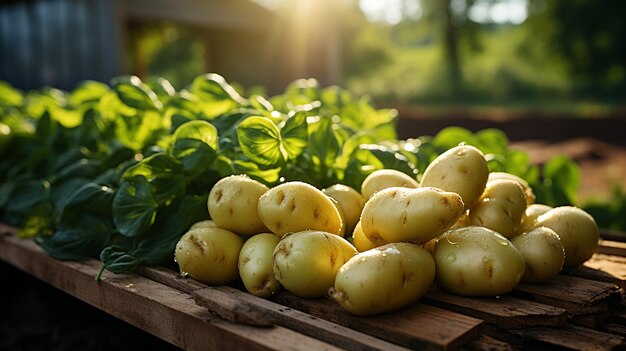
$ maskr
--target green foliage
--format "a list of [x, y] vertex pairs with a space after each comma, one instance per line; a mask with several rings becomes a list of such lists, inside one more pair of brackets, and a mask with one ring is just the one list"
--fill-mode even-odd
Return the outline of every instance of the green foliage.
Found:
[[583, 209], [592, 215], [600, 227], [613, 230], [626, 231], [626, 216], [623, 215], [626, 213], [626, 192], [621, 186], [615, 186], [608, 202], [591, 201], [583, 206]]
[[[135, 77], [122, 77], [114, 80], [112, 87], [93, 82], [86, 83], [69, 93], [52, 90], [34, 94], [28, 99], [11, 98], [1, 106], [0, 123], [26, 126], [10, 136], [0, 169], [0, 221], [22, 226], [21, 236], [35, 236], [43, 249], [56, 258], [74, 260], [99, 256], [105, 269], [117, 273], [130, 272], [143, 265], [172, 263], [174, 245], [190, 225], [209, 216], [206, 203], [209, 190], [220, 178], [234, 174], [245, 174], [270, 186], [286, 181], [301, 180], [320, 188], [342, 182], [358, 189], [366, 176], [377, 169], [394, 168], [416, 178], [437, 155], [460, 143], [475, 145], [487, 155], [491, 170], [507, 171], [527, 179], [541, 199], [551, 205], [573, 202], [579, 180], [578, 168], [569, 160], [560, 157], [548, 162], [542, 173], [530, 165], [524, 152], [509, 149], [507, 136], [499, 130], [486, 130], [476, 133], [454, 127], [443, 130], [437, 136], [397, 141], [394, 110], [372, 108], [367, 99], [357, 98], [339, 87], [322, 88], [315, 80], [299, 80], [290, 85], [283, 94], [269, 98], [257, 96], [242, 98], [220, 75], [208, 74], [195, 78], [191, 91], [176, 91], [165, 80], [157, 79], [148, 84]], [[51, 110], [78, 112], [82, 124], [74, 126], [63, 124]]]

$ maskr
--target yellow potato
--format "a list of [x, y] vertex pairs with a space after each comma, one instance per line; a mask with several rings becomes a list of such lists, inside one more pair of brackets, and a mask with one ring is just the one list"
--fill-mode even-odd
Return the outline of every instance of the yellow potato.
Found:
[[533, 191], [526, 180], [522, 179], [522, 178], [512, 174], [504, 172], [493, 172], [489, 174], [488, 183], [495, 180], [503, 179], [507, 179], [512, 180], [517, 182], [521, 185], [524, 190], [525, 195], [527, 204], [527, 206], [534, 204], [535, 200], [535, 196]]
[[518, 227], [519, 228], [526, 209], [526, 201], [523, 189], [519, 183], [515, 181], [503, 179], [487, 183], [486, 189], [475, 205], [470, 209], [469, 214], [470, 224], [474, 226], [482, 226], [494, 230], [508, 238], [510, 238], [517, 234]]
[[208, 199], [208, 210], [211, 218], [218, 227], [229, 230], [242, 235], [251, 235], [263, 232], [267, 232], [268, 230], [259, 217], [257, 212], [259, 197], [269, 190], [265, 185], [244, 175], [234, 175], [222, 179], [216, 183], [210, 192]]
[[238, 263], [239, 273], [243, 283], [247, 291], [254, 295], [265, 298], [270, 296], [277, 292], [281, 286], [277, 279], [274, 276], [272, 258], [273, 252], [281, 238], [276, 235], [271, 233], [262, 233], [253, 236], [245, 242], [240, 252]]
[[434, 161], [429, 164], [422, 177], [420, 185], [423, 187], [435, 187], [447, 191], [456, 193], [460, 195], [465, 205], [466, 210], [472, 207], [476, 202], [483, 192], [489, 175], [488, 165], [482, 152], [476, 148], [468, 145], [461, 145], [450, 149], [437, 157]]
[[273, 270], [276, 278], [287, 290], [300, 297], [311, 298], [324, 296], [334, 283], [337, 271], [352, 257], [357, 254], [357, 250], [345, 239], [337, 235], [321, 231], [309, 230], [300, 232], [291, 233], [283, 237], [275, 249], [273, 255]]
[[588, 260], [597, 249], [599, 237], [599, 229], [593, 217], [583, 210], [579, 208], [568, 206], [562, 206], [553, 209], [538, 217], [537, 219], [536, 226], [544, 226], [554, 230], [561, 240], [565, 251], [565, 267], [574, 267], [579, 265]]
[[175, 249], [175, 258], [182, 273], [187, 274], [191, 277], [199, 281], [212, 285], [230, 284], [236, 280], [238, 276], [238, 257], [244, 242], [242, 238], [230, 231], [215, 227], [206, 227], [192, 230], [184, 234], [178, 242]]
[[545, 227], [538, 227], [528, 232], [520, 235], [511, 240], [512, 244], [519, 250], [525, 262], [526, 268], [523, 281], [530, 283], [542, 283], [548, 281], [559, 273], [563, 267], [565, 256], [564, 249], [558, 235], [552, 229]]
[[528, 206], [523, 217], [522, 222], [518, 230], [519, 234], [527, 232], [531, 230], [536, 227], [536, 221], [539, 216], [547, 212], [553, 208], [549, 206], [541, 204], [533, 204]]
[[454, 223], [450, 229], [454, 229], [459, 228], [470, 226], [469, 211], [466, 211], [460, 216], [458, 220]]
[[458, 194], [441, 190], [436, 188], [419, 188], [415, 189], [398, 187], [394, 187], [379, 191], [365, 204], [361, 218], [361, 226], [364, 234], [376, 246], [394, 242], [405, 242], [424, 243], [443, 233], [451, 227], [463, 213], [463, 202]]
[[274, 233], [282, 237], [287, 233], [308, 230], [318, 230], [340, 235], [344, 234], [344, 225], [338, 209], [332, 200], [321, 191], [306, 183], [293, 181], [281, 184], [269, 190], [259, 199], [258, 208], [259, 215], [265, 225]]
[[399, 171], [391, 169], [381, 169], [373, 172], [366, 177], [361, 186], [361, 193], [366, 201], [371, 198], [372, 195], [381, 190], [392, 187], [398, 187], [415, 188], [419, 187], [418, 182], [413, 178]]
[[329, 296], [351, 314], [360, 315], [370, 315], [393, 311], [413, 303], [422, 297], [433, 283], [435, 275], [435, 265], [432, 256], [424, 249], [416, 245], [408, 243], [392, 243], [360, 253], [353, 257], [340, 268], [336, 276], [334, 286], [329, 291]]
[[217, 227], [217, 226], [214, 221], [210, 220], [203, 220], [193, 224], [189, 229], [188, 231], [191, 231], [195, 229], [204, 228]]
[[352, 242], [356, 249], [360, 252], [366, 251], [372, 249], [376, 247], [365, 235], [362, 230], [361, 224], [360, 220], [355, 227], [352, 237]]
[[353, 231], [360, 217], [365, 201], [363, 197], [359, 192], [352, 188], [341, 184], [337, 184], [323, 190], [324, 193], [336, 201], [344, 223], [345, 231], [349, 233]]
[[525, 262], [519, 251], [515, 248], [507, 238], [492, 230], [482, 227], [468, 227], [451, 230], [442, 235], [437, 242], [434, 255], [437, 273], [436, 274], [439, 285], [446, 290], [453, 293], [466, 296], [496, 296], [511, 291], [523, 277], [525, 270]]

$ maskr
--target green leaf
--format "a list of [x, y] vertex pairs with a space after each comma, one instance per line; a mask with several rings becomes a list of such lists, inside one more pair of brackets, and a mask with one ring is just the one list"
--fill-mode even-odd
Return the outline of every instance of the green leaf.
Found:
[[146, 80], [145, 84], [153, 91], [154, 91], [157, 96], [161, 98], [168, 98], [176, 94], [176, 90], [168, 80], [164, 78], [151, 76]]
[[551, 206], [574, 205], [577, 192], [580, 184], [581, 174], [580, 170], [574, 161], [565, 156], [556, 156], [548, 161], [543, 168], [543, 184], [551, 191], [550, 198]]
[[[106, 269], [113, 273], [118, 274], [132, 273], [136, 269], [142, 264], [142, 260], [130, 254], [121, 246], [109, 246], [102, 250], [99, 257]], [[96, 276], [96, 280], [100, 279]]]
[[202, 171], [208, 169], [217, 156], [218, 140], [217, 129], [211, 124], [205, 121], [199, 120], [188, 122], [177, 128], [174, 134], [174, 141], [172, 149], [172, 155], [182, 162], [183, 167], [186, 172], [194, 174]]
[[281, 143], [281, 139], [280, 132], [276, 125], [269, 119], [265, 117], [253, 116], [247, 118], [241, 122], [237, 128], [237, 134], [240, 146], [245, 156], [252, 161], [263, 167], [270, 168], [278, 166], [287, 158], [287, 154]]
[[75, 107], [78, 107], [86, 104], [97, 103], [105, 93], [109, 91], [109, 87], [107, 85], [96, 81], [88, 80], [82, 82], [77, 88], [72, 91], [69, 100], [70, 104]]
[[329, 118], [321, 118], [319, 122], [317, 122], [309, 137], [309, 145], [310, 153], [313, 157], [314, 160], [317, 160], [318, 164], [324, 168], [330, 168], [335, 162], [340, 150], [340, 144], [334, 130], [332, 120]]
[[0, 106], [18, 107], [22, 106], [23, 102], [24, 102], [24, 98], [23, 94], [8, 83], [0, 80]]
[[125, 146], [134, 150], [139, 151], [149, 145], [153, 144], [161, 134], [165, 132], [164, 120], [159, 112], [147, 111], [138, 115], [127, 116], [125, 115], [118, 115], [115, 121], [115, 134], [118, 140]]
[[441, 152], [457, 146], [461, 143], [465, 143], [471, 145], [476, 145], [477, 143], [474, 135], [468, 130], [464, 128], [458, 127], [447, 127], [439, 132], [433, 139], [432, 142], [436, 147], [441, 149]]
[[50, 190], [50, 184], [44, 180], [32, 180], [30, 181], [22, 182], [15, 186], [15, 187], [11, 193], [11, 197], [6, 206], [7, 210], [11, 212], [17, 212], [21, 213], [26, 212], [31, 208], [42, 202], [46, 201], [48, 198]]
[[203, 111], [207, 117], [214, 117], [222, 114], [241, 103], [243, 99], [236, 91], [233, 87], [229, 85], [223, 77], [214, 73], [209, 73], [195, 78], [192, 84], [192, 92], [200, 98]]
[[113, 219], [116, 229], [123, 235], [129, 237], [135, 237], [145, 232], [154, 221], [158, 205], [157, 201], [152, 192], [152, 188], [146, 179], [140, 175], [123, 182], [114, 197], [112, 207]]
[[231, 164], [233, 174], [245, 174], [252, 178], [265, 184], [270, 185], [278, 182], [281, 168], [261, 169], [256, 163], [239, 160], [234, 160]]
[[143, 236], [136, 249], [132, 252], [133, 256], [140, 258], [145, 264], [152, 265], [172, 263], [174, 260], [174, 251], [176, 244], [180, 238], [189, 228], [193, 223], [209, 218], [209, 216], [206, 204], [208, 195], [198, 196], [192, 196], [188, 195], [178, 199], [168, 206], [161, 209], [157, 215], [155, 223], [147, 233]]
[[97, 256], [100, 251], [109, 243], [111, 237], [112, 229], [102, 222], [96, 219], [89, 219], [85, 218], [85, 221], [89, 223], [87, 227], [65, 228], [58, 229], [52, 236], [41, 236], [37, 238], [37, 243], [51, 256], [57, 259], [64, 260], [82, 260], [88, 258]]
[[287, 154], [289, 159], [294, 159], [302, 153], [308, 144], [308, 128], [307, 117], [304, 112], [296, 113], [287, 119], [284, 125], [280, 130], [282, 140], [282, 144]]
[[170, 155], [163, 153], [157, 153], [128, 168], [121, 177], [126, 180], [139, 176], [143, 176], [148, 181], [152, 188], [158, 203], [161, 204], [185, 193], [185, 181], [183, 171], [183, 167], [181, 163]]
[[486, 129], [480, 131], [475, 134], [475, 139], [477, 143], [475, 146], [481, 150], [485, 154], [489, 153], [506, 154], [509, 141], [507, 136], [503, 131], [496, 129]]
[[136, 76], [122, 76], [112, 80], [113, 89], [117, 94], [121, 101], [128, 106], [138, 110], [159, 110], [162, 108], [162, 104], [158, 99], [154, 91], [153, 91]]
[[72, 212], [77, 212], [80, 214], [88, 213], [94, 215], [110, 217], [112, 214], [112, 208], [115, 191], [111, 188], [94, 183], [87, 183], [73, 192], [63, 204], [61, 211], [61, 218], [68, 216]]

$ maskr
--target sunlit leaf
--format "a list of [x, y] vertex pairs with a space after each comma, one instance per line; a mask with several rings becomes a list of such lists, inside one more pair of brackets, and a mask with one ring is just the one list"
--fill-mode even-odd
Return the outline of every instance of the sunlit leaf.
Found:
[[230, 86], [222, 76], [214, 73], [210, 73], [197, 77], [192, 84], [192, 93], [198, 96], [201, 102], [201, 107], [204, 113], [209, 117], [215, 117], [227, 111], [237, 105], [242, 103], [243, 99], [232, 86]]
[[287, 154], [289, 159], [294, 159], [302, 153], [308, 144], [308, 128], [307, 117], [305, 113], [297, 113], [287, 119], [283, 127], [281, 128], [280, 132], [282, 140], [282, 144]]
[[176, 158], [164, 153], [158, 153], [144, 159], [140, 162], [126, 170], [123, 175], [123, 179], [126, 180], [140, 176], [144, 177], [151, 186], [157, 203], [161, 204], [185, 193], [185, 182], [182, 165]]
[[189, 172], [199, 172], [208, 168], [216, 157], [218, 146], [218, 140], [217, 129], [211, 124], [205, 121], [199, 120], [187, 122], [175, 130], [172, 152], [172, 155], [181, 161], [185, 170]]
[[0, 106], [7, 106], [18, 107], [23, 104], [24, 100], [23, 94], [8, 83], [4, 81], [0, 80]]
[[112, 81], [113, 89], [117, 94], [121, 101], [128, 106], [140, 110], [159, 110], [162, 108], [162, 104], [159, 100], [155, 92], [153, 91], [136, 76], [126, 76], [117, 78]]
[[287, 156], [286, 152], [281, 144], [280, 132], [277, 126], [269, 119], [265, 117], [253, 116], [245, 119], [237, 126], [237, 134], [240, 146], [245, 156], [252, 161], [264, 167], [272, 167], [281, 164]]

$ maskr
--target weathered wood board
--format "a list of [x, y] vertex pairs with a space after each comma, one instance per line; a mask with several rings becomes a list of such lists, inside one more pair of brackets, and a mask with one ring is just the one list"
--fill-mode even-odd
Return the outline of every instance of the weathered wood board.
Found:
[[[100, 268], [100, 262], [93, 260], [82, 262], [61, 262], [47, 256], [33, 241], [0, 234], [0, 259], [114, 316], [130, 323], [184, 349], [221, 350], [225, 349], [266, 350], [281, 349], [308, 350], [396, 350], [415, 349], [438, 350], [518, 350], [523, 349], [626, 350], [626, 307], [624, 301], [624, 289], [626, 278], [626, 257], [621, 254], [622, 245], [619, 241], [601, 242], [602, 249], [580, 268], [566, 270], [552, 281], [541, 285], [520, 284], [513, 292], [496, 298], [470, 298], [447, 293], [434, 286], [419, 303], [393, 313], [370, 317], [358, 317], [347, 314], [336, 304], [326, 299], [302, 299], [284, 290], [268, 300], [249, 295], [239, 287], [222, 286], [210, 287], [165, 268], [144, 268], [132, 275], [116, 275], [105, 273], [101, 282], [93, 280]], [[13, 233], [12, 228], [0, 226], [0, 233]]]

